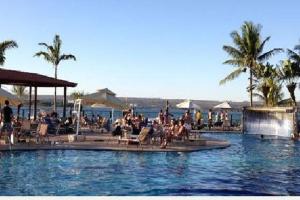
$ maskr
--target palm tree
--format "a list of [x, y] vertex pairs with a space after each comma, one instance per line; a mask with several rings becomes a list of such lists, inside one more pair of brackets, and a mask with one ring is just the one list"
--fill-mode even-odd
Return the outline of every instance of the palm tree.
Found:
[[70, 95], [72, 98], [74, 100], [82, 98], [85, 94], [84, 91], [73, 91]]
[[0, 64], [1, 66], [4, 65], [6, 59], [5, 55], [5, 51], [8, 49], [15, 48], [19, 47], [18, 46], [16, 42], [12, 40], [6, 40], [8, 41], [4, 41], [0, 43]]
[[259, 70], [256, 71], [258, 79], [256, 89], [257, 93], [252, 94], [264, 101], [266, 107], [267, 106], [276, 106], [282, 100], [284, 95], [282, 91], [282, 84], [281, 84], [276, 70], [273, 66], [268, 63], [265, 65], [261, 65]]
[[278, 70], [278, 75], [280, 79], [280, 80], [284, 82], [287, 88], [291, 98], [293, 102], [293, 105], [296, 106], [297, 104], [296, 102], [295, 91], [299, 77], [300, 73], [299, 75], [300, 69], [299, 64], [288, 59], [289, 60], [286, 60], [281, 62], [281, 66]]
[[[61, 52], [61, 48], [62, 42], [59, 35], [55, 35], [53, 42], [53, 45], [49, 45], [45, 43], [40, 43], [38, 44], [45, 47], [47, 51], [42, 51], [38, 52], [33, 56], [43, 57], [45, 60], [53, 65], [55, 70], [55, 74], [54, 75], [55, 79], [57, 79], [57, 69], [60, 62], [64, 60], [68, 60], [72, 59], [75, 61], [76, 61], [76, 57], [74, 55], [70, 54], [62, 54]], [[56, 88], [55, 86], [54, 97], [54, 109], [56, 112]]]
[[287, 53], [290, 60], [298, 64], [299, 66], [300, 64], [300, 44], [297, 45], [296, 44], [293, 50], [287, 49]]
[[13, 86], [12, 91], [15, 95], [21, 99], [25, 98], [23, 97], [27, 95], [26, 87], [24, 86]]
[[231, 58], [222, 64], [228, 64], [237, 68], [225, 78], [219, 82], [224, 85], [228, 81], [230, 81], [238, 77], [240, 74], [249, 70], [250, 74], [248, 91], [250, 92], [250, 106], [254, 105], [253, 104], [252, 92], [254, 88], [253, 83], [253, 75], [256, 76], [255, 72], [260, 66], [260, 64], [268, 60], [272, 56], [277, 53], [283, 51], [281, 48], [276, 48], [266, 52], [263, 51], [266, 43], [270, 40], [270, 36], [263, 40], [262, 41], [261, 34], [261, 28], [262, 28], [260, 24], [256, 25], [251, 22], [244, 22], [241, 28], [241, 34], [236, 31], [231, 32], [231, 37], [233, 41], [234, 46], [230, 46], [226, 45], [223, 46], [223, 50], [226, 51]]

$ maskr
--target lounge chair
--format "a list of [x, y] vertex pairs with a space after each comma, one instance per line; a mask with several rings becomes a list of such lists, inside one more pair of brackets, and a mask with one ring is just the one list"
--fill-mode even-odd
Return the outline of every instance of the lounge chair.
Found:
[[19, 141], [25, 141], [27, 144], [33, 136], [34, 136], [37, 131], [37, 128], [33, 128], [31, 124], [31, 121], [29, 120], [24, 120], [21, 125], [20, 130], [18, 134]]
[[127, 145], [131, 144], [135, 144], [140, 145], [145, 144], [145, 142], [149, 143], [149, 132], [150, 128], [148, 128], [144, 127], [139, 134], [140, 135], [134, 135], [130, 133], [127, 133], [125, 137], [126, 138], [122, 138], [120, 137], [118, 141], [119, 145], [122, 142], [126, 142]]

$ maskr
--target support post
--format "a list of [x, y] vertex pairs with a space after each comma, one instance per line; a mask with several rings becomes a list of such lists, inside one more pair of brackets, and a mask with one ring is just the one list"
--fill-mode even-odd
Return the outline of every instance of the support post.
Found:
[[37, 114], [37, 87], [35, 86], [34, 100], [34, 120], [36, 120]]
[[30, 120], [31, 112], [32, 98], [32, 86], [30, 86], [29, 89], [29, 107], [28, 120]]
[[66, 99], [67, 93], [67, 88], [68, 87], [64, 86], [64, 91], [63, 106], [63, 118], [66, 118], [66, 112], [67, 98]]

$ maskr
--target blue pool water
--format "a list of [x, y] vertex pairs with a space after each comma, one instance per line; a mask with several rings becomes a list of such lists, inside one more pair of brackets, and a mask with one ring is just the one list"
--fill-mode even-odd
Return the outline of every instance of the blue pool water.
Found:
[[245, 135], [223, 134], [216, 134], [215, 137], [229, 140], [232, 144], [229, 148], [188, 153], [141, 153], [98, 151], [39, 151], [17, 152], [6, 152], [0, 154], [0, 195], [7, 195], [300, 195], [300, 143], [287, 140], [261, 140]]

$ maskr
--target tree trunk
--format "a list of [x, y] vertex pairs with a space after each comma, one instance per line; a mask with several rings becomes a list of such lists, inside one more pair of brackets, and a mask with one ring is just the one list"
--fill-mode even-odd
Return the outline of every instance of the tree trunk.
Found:
[[297, 104], [296, 102], [295, 91], [296, 87], [296, 83], [292, 83], [286, 86], [289, 92], [293, 102], [294, 106], [298, 105]]
[[253, 79], [252, 81], [253, 77], [252, 66], [250, 69], [250, 76], [249, 81], [250, 83], [249, 84], [250, 98], [250, 107], [254, 106], [253, 105], [253, 93], [252, 86], [253, 84], [252, 83]]
[[[53, 107], [55, 108], [53, 108], [56, 113], [57, 102], [56, 99], [57, 101], [56, 95], [57, 97], [57, 89], [55, 86], [54, 91], [54, 102]], [[55, 79], [57, 79], [57, 65], [54, 66], [55, 70]]]
[[267, 107], [269, 103], [268, 100], [268, 95], [270, 91], [270, 87], [269, 87], [265, 85], [261, 87], [263, 88], [262, 89], [263, 95], [265, 99], [265, 104]]

